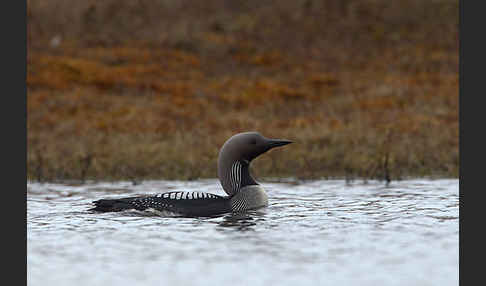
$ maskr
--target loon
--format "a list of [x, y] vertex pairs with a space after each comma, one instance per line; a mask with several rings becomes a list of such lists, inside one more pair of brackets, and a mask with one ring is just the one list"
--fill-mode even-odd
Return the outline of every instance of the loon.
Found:
[[256, 132], [244, 132], [232, 136], [223, 144], [218, 156], [218, 177], [223, 189], [228, 196], [223, 196], [202, 192], [189, 192], [179, 191], [162, 193], [150, 196], [131, 197], [115, 199], [102, 199], [92, 202], [96, 206], [90, 211], [103, 212], [113, 212], [134, 209], [140, 211], [150, 210], [162, 213], [168, 213], [192, 217], [217, 215], [232, 212], [239, 212], [268, 206], [268, 198], [265, 191], [250, 174], [249, 169], [250, 164], [253, 159], [273, 148], [286, 145], [293, 142], [285, 139], [269, 139]]

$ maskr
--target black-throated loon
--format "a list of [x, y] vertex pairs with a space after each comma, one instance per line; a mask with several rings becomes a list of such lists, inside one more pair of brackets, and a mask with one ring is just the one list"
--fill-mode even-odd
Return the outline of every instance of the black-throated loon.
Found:
[[186, 216], [210, 216], [230, 212], [243, 211], [268, 206], [268, 198], [263, 188], [254, 180], [249, 171], [249, 165], [253, 159], [273, 148], [289, 144], [293, 141], [278, 139], [269, 139], [256, 132], [245, 132], [234, 135], [226, 141], [219, 152], [218, 161], [218, 175], [221, 185], [228, 196], [221, 196], [213, 194], [200, 192], [188, 192], [180, 191], [163, 193], [151, 196], [131, 197], [116, 199], [103, 199], [94, 201], [95, 207], [89, 210], [103, 212], [109, 212], [133, 209], [142, 211], [150, 209], [161, 212], [168, 212]]

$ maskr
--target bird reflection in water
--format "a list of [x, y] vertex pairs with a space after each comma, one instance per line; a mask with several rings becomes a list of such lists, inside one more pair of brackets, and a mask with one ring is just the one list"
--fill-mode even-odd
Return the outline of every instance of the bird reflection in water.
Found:
[[257, 223], [265, 220], [264, 218], [265, 212], [263, 211], [253, 210], [255, 211], [251, 211], [232, 213], [228, 214], [224, 216], [222, 221], [218, 223], [219, 226], [227, 228], [232, 228], [236, 229], [240, 231], [245, 231], [254, 230], [253, 226], [257, 225]]

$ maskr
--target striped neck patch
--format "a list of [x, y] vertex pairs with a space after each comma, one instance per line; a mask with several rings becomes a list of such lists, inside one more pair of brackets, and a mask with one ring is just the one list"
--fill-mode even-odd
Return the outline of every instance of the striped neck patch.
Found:
[[241, 188], [242, 172], [242, 163], [239, 161], [235, 161], [232, 165], [230, 171], [230, 175], [229, 177], [231, 188], [234, 194], [235, 193]]

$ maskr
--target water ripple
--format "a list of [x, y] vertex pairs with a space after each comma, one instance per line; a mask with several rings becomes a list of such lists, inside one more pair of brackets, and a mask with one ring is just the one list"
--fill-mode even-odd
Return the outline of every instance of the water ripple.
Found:
[[132, 211], [116, 213], [93, 214], [87, 211], [92, 200], [107, 197], [120, 197], [180, 190], [188, 191], [193, 190], [224, 194], [216, 180], [185, 181], [150, 181], [134, 186], [129, 182], [75, 184], [27, 184], [27, 213], [28, 279], [29, 285], [162, 285], [212, 285], [217, 284], [250, 285], [339, 285], [458, 285], [458, 231], [459, 211], [458, 180], [404, 180], [385, 186], [380, 182], [356, 183], [347, 184], [341, 180], [264, 183], [269, 195], [269, 207], [249, 212], [222, 215], [209, 218], [162, 217], [152, 214]]

